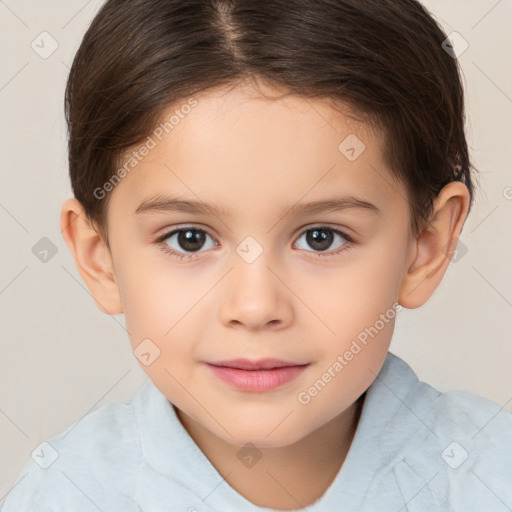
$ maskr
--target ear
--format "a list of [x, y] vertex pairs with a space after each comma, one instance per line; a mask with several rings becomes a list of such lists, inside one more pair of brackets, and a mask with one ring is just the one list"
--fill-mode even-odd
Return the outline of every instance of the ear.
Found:
[[415, 240], [411, 259], [408, 270], [402, 281], [398, 302], [406, 308], [413, 309], [422, 306], [432, 295], [441, 281], [455, 251], [459, 236], [467, 216], [469, 207], [469, 192], [466, 186], [461, 182], [451, 182], [444, 187], [436, 198], [432, 217], [427, 226]]
[[63, 237], [72, 254], [79, 273], [89, 289], [98, 308], [103, 312], [110, 315], [122, 314], [122, 306], [115, 276], [113, 263], [110, 251], [101, 237], [88, 220], [83, 207], [77, 199], [73, 198], [65, 201], [61, 209], [60, 225]]

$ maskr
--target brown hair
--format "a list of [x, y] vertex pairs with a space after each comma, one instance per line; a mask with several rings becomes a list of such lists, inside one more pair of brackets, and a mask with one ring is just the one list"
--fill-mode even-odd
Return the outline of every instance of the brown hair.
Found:
[[415, 236], [432, 215], [433, 201], [444, 185], [455, 180], [461, 181], [469, 188], [471, 209], [474, 193], [471, 172], [474, 168], [470, 161], [464, 130], [464, 95], [458, 61], [443, 49], [442, 44], [447, 36], [425, 8], [415, 0], [107, 0], [92, 21], [75, 56], [66, 87], [65, 108], [69, 139], [69, 170], [74, 195], [81, 203], [87, 216], [97, 226], [108, 246], [107, 215], [109, 193], [104, 199], [96, 193], [115, 173], [122, 160], [124, 152], [150, 135], [170, 106], [201, 91], [249, 80], [258, 81], [306, 98], [327, 98], [353, 109], [371, 126], [380, 128], [385, 138], [384, 160], [393, 177], [405, 183], [411, 214], [411, 231]]

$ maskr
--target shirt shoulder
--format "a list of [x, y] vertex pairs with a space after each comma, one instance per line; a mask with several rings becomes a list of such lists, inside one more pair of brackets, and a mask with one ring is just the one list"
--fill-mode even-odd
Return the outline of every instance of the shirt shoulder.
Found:
[[[500, 510], [504, 503], [512, 505], [512, 414], [503, 406], [487, 398], [462, 390], [439, 391], [427, 383], [419, 380], [411, 368], [402, 360], [391, 354], [388, 375], [384, 371], [382, 376], [387, 386], [388, 404], [393, 403], [394, 413], [378, 437], [383, 447], [390, 447], [387, 453], [388, 470], [404, 496], [412, 496], [413, 491], [423, 488], [421, 499], [416, 499], [418, 506], [422, 502], [437, 506], [450, 506], [467, 512], [481, 510], [484, 503], [488, 510]], [[409, 506], [411, 511], [415, 509], [412, 502]]]
[[132, 400], [129, 404], [118, 401], [108, 403], [74, 423], [63, 432], [42, 442], [32, 451], [31, 456], [23, 467], [6, 498], [1, 512], [49, 512], [67, 510], [82, 512], [105, 510], [139, 511], [140, 509], [129, 496], [136, 486], [137, 472], [141, 457], [138, 428]]
[[455, 389], [442, 392], [425, 382], [418, 380], [415, 385], [410, 388], [406, 401], [425, 418], [425, 426], [432, 428], [431, 433], [441, 438], [449, 436], [456, 436], [466, 439], [471, 439], [471, 444], [480, 446], [499, 447], [499, 439], [512, 441], [512, 414], [505, 407], [485, 397], [463, 390]]

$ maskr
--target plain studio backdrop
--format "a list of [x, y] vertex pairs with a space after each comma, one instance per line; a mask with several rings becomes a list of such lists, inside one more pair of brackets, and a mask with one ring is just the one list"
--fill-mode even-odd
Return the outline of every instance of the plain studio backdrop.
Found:
[[[41, 441], [63, 431], [71, 424], [111, 400], [129, 401], [147, 379], [131, 350], [122, 315], [111, 317], [100, 312], [82, 281], [60, 231], [59, 218], [61, 203], [71, 195], [67, 164], [66, 131], [63, 102], [65, 85], [71, 63], [84, 33], [103, 2], [96, 0], [0, 0], [0, 151], [1, 161], [0, 216], [1, 234], [0, 305], [1, 322], [0, 393], [0, 507], [24, 463]], [[458, 249], [439, 288], [422, 308], [399, 312], [390, 350], [410, 364], [420, 378], [440, 390], [461, 389], [489, 398], [512, 412], [512, 135], [512, 0], [427, 0], [423, 1], [448, 34], [456, 31], [466, 93], [468, 143], [473, 161], [480, 172], [480, 186], [473, 209], [463, 229]]]

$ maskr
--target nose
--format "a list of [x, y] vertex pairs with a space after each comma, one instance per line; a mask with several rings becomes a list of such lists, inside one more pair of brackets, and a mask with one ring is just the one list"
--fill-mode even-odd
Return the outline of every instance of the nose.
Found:
[[293, 320], [292, 293], [279, 275], [279, 271], [267, 256], [266, 250], [254, 261], [247, 261], [235, 253], [234, 262], [234, 267], [225, 280], [224, 286], [223, 301], [219, 311], [221, 322], [228, 327], [235, 327], [256, 330], [266, 329], [277, 330], [287, 327]]

